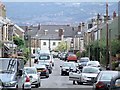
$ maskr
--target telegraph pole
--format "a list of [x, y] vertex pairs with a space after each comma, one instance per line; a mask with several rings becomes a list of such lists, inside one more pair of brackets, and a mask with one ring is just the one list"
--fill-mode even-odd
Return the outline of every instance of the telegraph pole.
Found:
[[106, 69], [108, 69], [109, 59], [109, 51], [108, 38], [109, 35], [107, 34], [109, 33], [108, 30], [108, 2], [106, 2], [106, 61], [107, 59], [106, 65]]
[[98, 12], [97, 17], [97, 61], [99, 61], [99, 47], [98, 49], [99, 45], [99, 22], [100, 16]]

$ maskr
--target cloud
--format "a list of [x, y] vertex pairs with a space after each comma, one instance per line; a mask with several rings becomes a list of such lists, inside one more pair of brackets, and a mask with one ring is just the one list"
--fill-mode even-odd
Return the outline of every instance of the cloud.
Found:
[[107, 2], [105, 1], [112, 2], [118, 2], [120, 0], [113, 0], [115, 1], [111, 0], [0, 0], [3, 2]]

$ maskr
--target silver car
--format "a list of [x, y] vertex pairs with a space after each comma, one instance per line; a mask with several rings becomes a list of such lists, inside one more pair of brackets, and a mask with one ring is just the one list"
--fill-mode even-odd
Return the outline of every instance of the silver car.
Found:
[[76, 80], [78, 84], [89, 83], [93, 83], [94, 77], [95, 79], [100, 71], [99, 69], [95, 67], [86, 66], [84, 67], [83, 68], [82, 72], [76, 73], [70, 72], [69, 75], [69, 80], [72, 80], [73, 82], [74, 85]]
[[37, 73], [37, 69], [34, 67], [24, 67], [24, 69], [29, 76], [31, 80], [31, 85], [35, 85], [36, 89], [37, 88], [41, 86], [41, 80], [39, 74]]

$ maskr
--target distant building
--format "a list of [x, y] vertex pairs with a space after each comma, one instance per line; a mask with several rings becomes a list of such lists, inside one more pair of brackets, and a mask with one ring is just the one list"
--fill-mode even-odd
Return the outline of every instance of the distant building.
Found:
[[[62, 41], [66, 41], [70, 48], [71, 39], [75, 36], [75, 35], [77, 31], [76, 28], [71, 27], [73, 26], [67, 25], [39, 25], [41, 26], [37, 25], [39, 26], [32, 26], [28, 27], [32, 29], [29, 31], [30, 36], [31, 34], [31, 40], [32, 38], [31, 42], [32, 50], [36, 47], [42, 49], [54, 50], [60, 43]], [[26, 26], [21, 26], [21, 29], [22, 27], [25, 31], [26, 30], [25, 27]]]

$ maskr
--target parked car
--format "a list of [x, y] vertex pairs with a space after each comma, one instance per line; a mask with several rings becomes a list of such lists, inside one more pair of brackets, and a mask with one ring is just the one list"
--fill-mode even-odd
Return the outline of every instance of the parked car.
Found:
[[97, 77], [97, 76], [100, 71], [99, 69], [95, 67], [86, 66], [84, 67], [83, 68], [82, 72], [76, 72], [78, 73], [70, 72], [69, 75], [69, 80], [72, 80], [73, 82], [74, 85], [76, 80], [78, 84], [88, 83], [92, 84], [90, 83], [93, 83], [93, 79]]
[[24, 67], [24, 69], [29, 76], [31, 80], [31, 85], [35, 85], [36, 89], [37, 88], [41, 86], [41, 82], [39, 74], [37, 73], [37, 69], [34, 67]]
[[61, 69], [61, 75], [69, 75], [69, 72], [73, 71], [71, 72], [77, 72], [77, 68], [75, 63], [73, 62], [64, 62], [64, 63], [61, 67], [60, 65]]
[[102, 71], [98, 74], [97, 78], [94, 79], [93, 90], [109, 90], [110, 83], [111, 79], [118, 75], [119, 75], [120, 72], [118, 71], [112, 71], [108, 70], [110, 71]]
[[22, 59], [8, 58], [0, 58], [0, 81], [1, 79], [3, 86], [2, 84], [4, 90], [5, 89], [17, 89], [19, 88], [22, 89], [20, 88], [25, 89], [31, 89], [31, 84], [30, 79], [26, 72], [23, 70], [23, 66], [24, 64]]
[[50, 63], [46, 62], [40, 62], [37, 64], [45, 65], [49, 72], [50, 75], [52, 72], [52, 65], [51, 67]]
[[117, 75], [117, 76], [111, 79], [110, 83], [109, 90], [120, 90], [120, 74]]
[[67, 59], [68, 63], [69, 61], [73, 61], [77, 62], [77, 56], [75, 54], [71, 53], [72, 54], [68, 54]]
[[78, 60], [79, 65], [79, 69], [82, 70], [83, 67], [87, 65], [87, 61], [88, 62], [91, 60], [87, 57], [81, 57], [79, 61]]
[[59, 58], [61, 59], [59, 60], [65, 60], [66, 53], [61, 53]]
[[40, 73], [40, 77], [43, 76], [45, 76], [47, 79], [49, 76], [49, 72], [45, 65], [41, 64], [37, 64], [33, 65], [36, 67], [38, 73]]
[[97, 61], [91, 61], [87, 62], [87, 65], [85, 66], [90, 66], [100, 68], [98, 69], [102, 70], [100, 63]]

